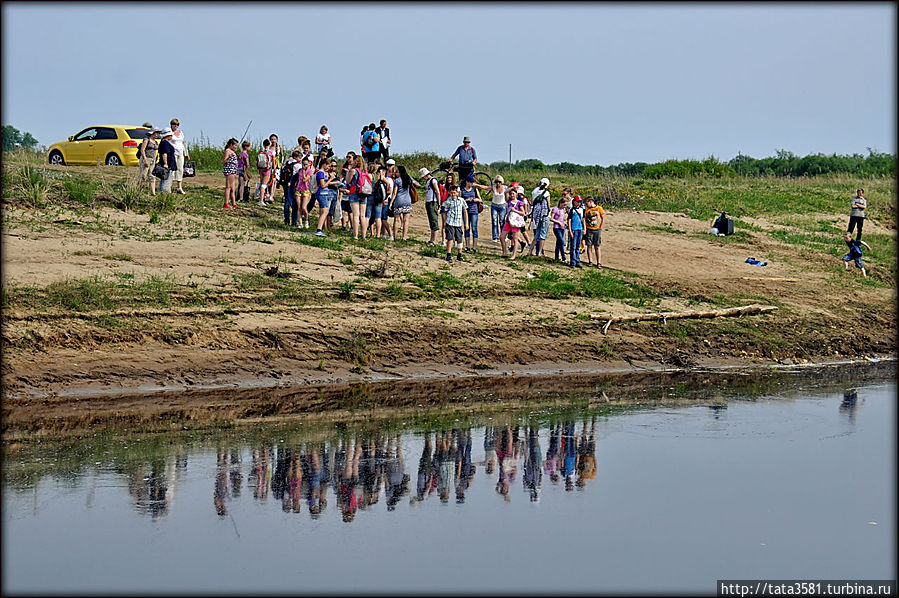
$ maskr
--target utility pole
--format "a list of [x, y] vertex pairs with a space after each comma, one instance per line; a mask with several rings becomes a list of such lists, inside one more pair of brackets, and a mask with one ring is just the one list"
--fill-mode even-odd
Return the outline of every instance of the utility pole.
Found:
[[509, 147], [509, 168], [510, 168], [509, 172], [511, 173], [512, 167], [512, 145], [510, 142]]

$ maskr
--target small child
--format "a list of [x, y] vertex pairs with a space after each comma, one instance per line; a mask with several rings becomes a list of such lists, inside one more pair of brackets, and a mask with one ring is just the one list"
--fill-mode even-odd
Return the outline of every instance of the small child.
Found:
[[592, 264], [601, 270], [601, 245], [602, 241], [601, 236], [604, 219], [604, 211], [602, 207], [596, 204], [593, 197], [589, 196], [586, 201], [587, 205], [584, 218], [586, 227], [584, 235], [588, 264]]
[[452, 250], [455, 243], [457, 250], [457, 261], [461, 262], [465, 261], [462, 254], [463, 228], [468, 228], [468, 204], [465, 200], [461, 198], [461, 192], [454, 184], [448, 187], [449, 196], [445, 203], [446, 215], [445, 235], [447, 240], [447, 248], [446, 261], [452, 264]]
[[861, 248], [864, 247], [870, 252], [871, 250], [870, 246], [865, 242], [857, 239], [852, 239], [851, 233], [847, 232], [844, 237], [844, 239], [849, 249], [849, 253], [845, 254], [841, 259], [844, 261], [845, 267], [848, 271], [850, 261], [854, 261], [856, 266], [861, 270], [863, 277], [867, 277], [866, 271], [863, 264], [862, 257], [863, 253]]
[[249, 166], [249, 153], [251, 145], [248, 140], [244, 140], [241, 145], [242, 150], [238, 158], [238, 178], [237, 201], [244, 201], [245, 190], [251, 178], [251, 172]]

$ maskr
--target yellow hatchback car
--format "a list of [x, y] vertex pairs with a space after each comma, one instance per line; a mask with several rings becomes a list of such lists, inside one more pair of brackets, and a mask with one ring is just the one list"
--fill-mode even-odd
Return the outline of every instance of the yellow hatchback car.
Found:
[[51, 145], [48, 151], [48, 163], [56, 165], [93, 165], [99, 162], [108, 165], [138, 166], [137, 149], [149, 130], [141, 126], [115, 125], [101, 125], [87, 128], [68, 138], [68, 140]]

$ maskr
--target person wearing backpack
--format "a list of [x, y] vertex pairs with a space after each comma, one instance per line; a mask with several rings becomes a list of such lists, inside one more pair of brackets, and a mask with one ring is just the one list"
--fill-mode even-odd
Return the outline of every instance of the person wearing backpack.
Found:
[[[353, 240], [357, 240], [360, 236], [364, 236], [363, 218], [364, 216], [364, 207], [368, 196], [360, 197], [359, 190], [363, 176], [369, 174], [365, 171], [362, 156], [355, 156], [349, 164], [345, 178], [346, 184], [345, 198], [349, 205], [350, 211], [350, 226]], [[368, 182], [370, 187], [370, 179]]]
[[284, 190], [284, 224], [290, 226], [297, 227], [299, 222], [299, 205], [295, 194], [296, 178], [300, 168], [300, 161], [301, 152], [298, 150], [294, 150], [287, 161], [282, 167], [278, 183], [280, 187]]
[[273, 162], [272, 155], [269, 149], [271, 143], [268, 138], [263, 141], [263, 150], [257, 154], [256, 163], [257, 169], [259, 173], [259, 206], [266, 206], [268, 196], [269, 182], [272, 176], [272, 164]]
[[368, 126], [368, 130], [364, 132], [362, 136], [363, 156], [366, 162], [371, 163], [376, 162], [380, 157], [381, 148], [379, 134], [375, 131], [376, 127], [374, 123], [370, 123]]
[[430, 172], [427, 168], [423, 167], [419, 171], [420, 177], [424, 177], [424, 183], [426, 191], [425, 207], [431, 234], [428, 244], [432, 246], [436, 245], [436, 241], [439, 233], [440, 219], [441, 191], [438, 181]]
[[371, 236], [375, 238], [381, 238], [382, 232], [386, 232], [386, 220], [382, 220], [382, 215], [386, 210], [385, 203], [390, 193], [387, 181], [387, 166], [368, 165], [370, 169], [375, 169], [376, 180], [373, 185], [373, 193], [367, 200], [365, 215], [368, 220], [368, 225], [371, 230]]

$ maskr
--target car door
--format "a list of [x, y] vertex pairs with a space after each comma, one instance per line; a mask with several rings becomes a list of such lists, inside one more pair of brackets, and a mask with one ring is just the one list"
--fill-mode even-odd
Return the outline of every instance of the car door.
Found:
[[71, 164], [89, 164], [94, 162], [92, 157], [94, 143], [97, 133], [97, 127], [92, 127], [79, 132], [68, 145], [66, 161]]
[[111, 127], [97, 127], [97, 133], [92, 143], [90, 160], [91, 164], [95, 164], [99, 160], [101, 164], [105, 163], [106, 157], [109, 153], [114, 153], [118, 155], [120, 160], [122, 159], [122, 147], [115, 129]]

